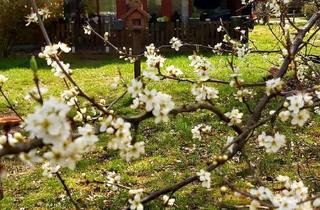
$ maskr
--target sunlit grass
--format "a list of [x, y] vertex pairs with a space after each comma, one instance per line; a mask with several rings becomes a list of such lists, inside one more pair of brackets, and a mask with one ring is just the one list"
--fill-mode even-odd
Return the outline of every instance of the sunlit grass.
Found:
[[[144, 188], [148, 192], [167, 186], [189, 176], [205, 166], [224, 144], [227, 135], [236, 135], [222, 124], [211, 114], [206, 111], [199, 111], [193, 114], [180, 114], [166, 124], [154, 124], [152, 120], [147, 120], [140, 125], [137, 140], [143, 140], [146, 144], [146, 157], [128, 164], [121, 160], [117, 152], [111, 151], [106, 148], [107, 136], [102, 136], [95, 153], [86, 155], [84, 159], [78, 163], [75, 171], [63, 170], [62, 175], [72, 190], [75, 198], [86, 209], [121, 209], [125, 204], [128, 197], [126, 192], [110, 192], [104, 185], [88, 184], [84, 180], [96, 180], [105, 181], [104, 171], [116, 171], [122, 175], [124, 185], [136, 188]], [[0, 203], [0, 209], [71, 209], [72, 206], [61, 185], [55, 178], [49, 179], [42, 177], [39, 165], [33, 168], [24, 166], [19, 160], [4, 160], [9, 175], [4, 181], [5, 197]], [[121, 62], [113, 58], [106, 58], [102, 60], [86, 60], [73, 57], [65, 57], [64, 60], [70, 62], [74, 72], [73, 76], [80, 86], [90, 95], [98, 99], [103, 98], [110, 102], [122, 94], [124, 88], [113, 90], [110, 86], [119, 69], [127, 81], [133, 78], [133, 65]], [[34, 86], [32, 72], [28, 69], [29, 57], [22, 58], [18, 57], [0, 61], [0, 73], [8, 77], [9, 81], [4, 85], [4, 91], [22, 114], [26, 115], [37, 104], [24, 100], [25, 93]], [[235, 196], [230, 191], [222, 196], [220, 191], [221, 179], [217, 174], [213, 174], [213, 184], [217, 189], [209, 191], [197, 187], [197, 182], [175, 193], [177, 209], [197, 209], [200, 205], [206, 209], [232, 208], [231, 206], [240, 202], [246, 202]], [[271, 178], [281, 173], [294, 177], [296, 174], [295, 161], [298, 157], [289, 150], [284, 150], [280, 155], [267, 155], [251, 142], [246, 150], [252, 160], [257, 161], [257, 168], [261, 174]], [[254, 82], [263, 81], [262, 77], [267, 75], [272, 64], [258, 54], [253, 54], [248, 56], [249, 63], [237, 59], [236, 63], [240, 68], [246, 82]], [[195, 101], [190, 92], [191, 84], [165, 81], [160, 83], [151, 83], [147, 86], [172, 95], [177, 106]], [[49, 94], [59, 97], [64, 88], [64, 83], [55, 77], [40, 59], [39, 76], [42, 83], [49, 87]], [[282, 49], [274, 43], [274, 39], [266, 26], [257, 26], [249, 36], [258, 42], [259, 49], [266, 50]], [[224, 112], [239, 106], [242, 111], [246, 111], [245, 107], [235, 100], [232, 95], [235, 91], [228, 85], [215, 85], [223, 97], [217, 101], [217, 105]], [[247, 187], [248, 183], [242, 178], [253, 174], [246, 165], [233, 161], [221, 169], [221, 172], [231, 174], [230, 178], [236, 179], [239, 186]], [[229, 81], [230, 70], [225, 64], [226, 56], [213, 56], [206, 54], [215, 67], [212, 77], [219, 79]], [[214, 129], [214, 136], [201, 141], [192, 139], [191, 129], [196, 125], [204, 122], [211, 125]], [[195, 77], [186, 56], [169, 55], [167, 59], [167, 65], [173, 64], [182, 69], [187, 77]], [[290, 141], [297, 142], [300, 138], [305, 140], [308, 144], [313, 144], [314, 140], [313, 136], [320, 135], [313, 130], [311, 136], [301, 137], [297, 130], [287, 129], [286, 124], [276, 123], [277, 128], [286, 134]], [[129, 114], [133, 112], [128, 108], [132, 100], [127, 94], [116, 106], [120, 113]], [[0, 115], [10, 113], [3, 99], [0, 103]], [[149, 209], [158, 209], [163, 208], [159, 200], [149, 204]], [[278, 62], [277, 56], [270, 54], [269, 59], [274, 62]], [[317, 119], [312, 126], [317, 130], [320, 126]], [[251, 106], [255, 106], [255, 101], [251, 101]], [[319, 49], [315, 49], [315, 53], [319, 53]]]

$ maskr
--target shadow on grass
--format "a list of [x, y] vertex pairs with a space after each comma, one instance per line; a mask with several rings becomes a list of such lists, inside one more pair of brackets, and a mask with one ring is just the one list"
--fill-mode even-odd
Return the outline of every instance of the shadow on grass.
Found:
[[[106, 65], [117, 64], [130, 64], [120, 59], [115, 56], [105, 54], [93, 53], [83, 54], [85, 53], [80, 53], [76, 54], [63, 55], [62, 60], [66, 63], [70, 63], [73, 68], [97, 68], [102, 67]], [[29, 68], [30, 65], [29, 62], [32, 55], [20, 55], [18, 56], [12, 56], [8, 58], [0, 58], [0, 71], [5, 70], [17, 68]], [[172, 52], [167, 52], [163, 54], [167, 59], [173, 58], [186, 57], [192, 54], [192, 52], [178, 52], [180, 53]], [[42, 69], [51, 69], [46, 63], [44, 59], [37, 58], [38, 67]], [[207, 52], [203, 51], [202, 54], [206, 56], [214, 56], [214, 54]], [[146, 60], [143, 58], [143, 62]]]
[[[104, 55], [95, 55], [91, 54], [87, 56], [77, 54], [73, 55], [67, 55], [62, 58], [62, 60], [66, 63], [70, 63], [73, 69], [74, 68], [96, 68], [104, 66], [104, 65], [113, 64], [121, 62], [118, 58], [118, 60], [114, 57]], [[14, 56], [7, 58], [0, 58], [0, 71], [5, 70], [17, 68], [29, 68], [30, 66], [30, 61], [31, 55], [20, 55], [18, 56]], [[51, 68], [47, 65], [45, 60], [40, 58], [37, 58], [38, 67], [42, 69], [49, 69]]]

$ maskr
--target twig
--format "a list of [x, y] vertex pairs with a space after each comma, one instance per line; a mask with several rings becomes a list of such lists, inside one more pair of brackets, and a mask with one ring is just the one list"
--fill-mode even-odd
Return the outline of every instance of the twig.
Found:
[[81, 209], [72, 197], [71, 193], [63, 178], [61, 176], [59, 172], [54, 173], [56, 174], [59, 180], [63, 186], [65, 191], [68, 196], [70, 200], [73, 204], [77, 210], [80, 210]]
[[275, 206], [271, 205], [268, 203], [260, 199], [256, 196], [250, 194], [250, 193], [242, 191], [243, 190], [240, 190], [233, 185], [227, 178], [223, 178], [224, 185], [225, 183], [229, 188], [235, 192], [236, 192], [246, 197], [250, 198], [254, 200], [256, 200], [260, 203], [264, 205], [264, 207], [268, 207], [268, 209], [273, 209], [274, 207]]
[[100, 184], [111, 185], [121, 188], [128, 190], [131, 190], [131, 188], [121, 184], [107, 182], [96, 180], [91, 180], [93, 181], [87, 180], [86, 179], [86, 183], [93, 183]]
[[110, 110], [113, 106], [114, 105], [126, 95], [127, 91], [124, 91], [122, 94], [109, 104], [105, 110], [107, 111], [111, 111]]
[[11, 111], [12, 110], [17, 116], [18, 117], [23, 121], [23, 118], [21, 116], [16, 110], [8, 98], [4, 92], [3, 91], [1, 86], [0, 88], [0, 92], [2, 96], [3, 96], [7, 103]]
[[[208, 103], [195, 103], [193, 104], [186, 105], [173, 109], [170, 113], [170, 114], [175, 115], [182, 113], [192, 112], [196, 111], [200, 109], [208, 110], [212, 112], [221, 120], [226, 123], [230, 123], [230, 119], [223, 114], [225, 113], [222, 112], [216, 107], [212, 104]], [[141, 115], [133, 116], [129, 117], [125, 117], [124, 115], [123, 119], [125, 119], [127, 121], [135, 124], [152, 117], [153, 116], [151, 112], [148, 112]], [[234, 125], [233, 128], [238, 134], [242, 133], [242, 128], [236, 125]]]

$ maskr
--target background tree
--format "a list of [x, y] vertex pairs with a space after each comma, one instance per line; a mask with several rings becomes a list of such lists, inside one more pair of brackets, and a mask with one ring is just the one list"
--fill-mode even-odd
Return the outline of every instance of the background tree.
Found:
[[[25, 20], [25, 16], [30, 13], [31, 8], [29, 1], [21, 0], [9, 1], [11, 0], [0, 0], [0, 41], [1, 39], [0, 46], [0, 57], [7, 57], [10, 53], [12, 49], [14, 43], [18, 42], [22, 39], [26, 40], [26, 35], [31, 34], [27, 32], [34, 31], [36, 27], [25, 27], [26, 23]], [[58, 18], [63, 16], [63, 0], [38, 0], [40, 6], [48, 9], [50, 12], [48, 19], [46, 22], [47, 23]], [[30, 36], [30, 40], [35, 37]]]

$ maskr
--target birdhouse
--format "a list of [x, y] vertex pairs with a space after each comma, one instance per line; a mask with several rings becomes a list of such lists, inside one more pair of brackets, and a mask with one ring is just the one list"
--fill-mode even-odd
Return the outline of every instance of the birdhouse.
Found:
[[125, 28], [130, 29], [139, 30], [146, 29], [148, 26], [149, 20], [151, 17], [147, 12], [140, 7], [133, 7], [135, 8], [131, 8], [127, 13], [125, 13], [121, 19], [124, 21], [125, 27]]

